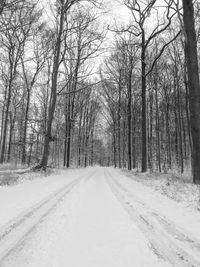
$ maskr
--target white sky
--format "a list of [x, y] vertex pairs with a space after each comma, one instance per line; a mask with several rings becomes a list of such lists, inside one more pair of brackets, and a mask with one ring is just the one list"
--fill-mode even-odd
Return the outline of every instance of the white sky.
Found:
[[[103, 0], [104, 10], [108, 13], [104, 16], [103, 16], [102, 20], [104, 20], [107, 22], [111, 21], [110, 22], [114, 21], [114, 19], [117, 20], [118, 24], [120, 22], [128, 22], [131, 17], [130, 10], [129, 12], [128, 8], [121, 4], [119, 0]], [[45, 13], [49, 13], [49, 7], [51, 4], [52, 3], [56, 1], [54, 0], [39, 0], [40, 5], [44, 8]]]
[[[100, 25], [102, 22], [102, 28], [104, 23], [105, 24], [105, 28], [109, 27], [111, 29], [116, 29], [115, 25], [117, 25], [120, 29], [120, 25], [124, 25], [122, 24], [128, 25], [130, 21], [133, 21], [133, 17], [130, 10], [124, 5], [122, 4], [124, 0], [103, 0], [103, 5], [104, 9], [99, 11], [100, 15], [102, 12], [103, 14], [100, 18]], [[99, 64], [101, 64], [103, 58], [109, 56], [109, 52], [111, 47], [113, 47], [115, 33], [111, 31], [108, 31], [106, 40], [104, 43], [104, 47], [106, 47], [106, 53], [102, 54], [102, 55], [95, 59], [95, 65], [98, 69]], [[55, 3], [55, 0], [39, 0], [39, 2], [44, 9], [44, 17], [45, 15], [48, 21], [49, 18], [49, 23], [52, 18], [52, 15], [49, 7], [53, 3]], [[156, 22], [155, 17], [153, 16], [148, 19], [146, 26], [149, 30]], [[164, 0], [160, 0], [159, 3], [160, 5], [163, 1]]]
[[105, 4], [110, 11], [110, 15], [111, 19], [112, 17], [118, 21], [123, 22], [128, 22], [131, 17], [130, 11], [129, 11], [127, 7], [121, 4], [119, 0], [108, 0], [110, 1], [104, 0]]

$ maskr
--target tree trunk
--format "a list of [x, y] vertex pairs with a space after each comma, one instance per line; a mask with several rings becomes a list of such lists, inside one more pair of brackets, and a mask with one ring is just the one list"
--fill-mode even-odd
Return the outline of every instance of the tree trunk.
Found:
[[125, 128], [126, 130], [126, 123], [124, 119], [123, 124], [123, 147], [122, 156], [123, 168], [126, 168], [125, 154], [126, 146], [126, 133]]
[[192, 154], [192, 144], [191, 129], [190, 115], [189, 106], [188, 85], [186, 73], [186, 69], [185, 71], [184, 77], [185, 91], [186, 92], [185, 101], [186, 109], [185, 109], [187, 121], [187, 129], [189, 141], [189, 144], [190, 154]]
[[[132, 168], [135, 169], [136, 167], [136, 113], [135, 115], [136, 111], [136, 109], [137, 108], [133, 107], [133, 112], [132, 127], [133, 132], [132, 135]], [[134, 104], [135, 106], [135, 103]]]
[[67, 139], [66, 154], [66, 160], [65, 165], [68, 169], [70, 165], [71, 143], [71, 115], [72, 117], [71, 110], [71, 98], [69, 94], [68, 98], [67, 107], [66, 113], [67, 111], [66, 118], [66, 128], [67, 132], [66, 135]]
[[[15, 125], [16, 112], [16, 110], [14, 114], [12, 114], [10, 112], [10, 125], [9, 140], [8, 149], [7, 162], [9, 162], [11, 157], [12, 144], [13, 136], [14, 127]], [[13, 115], [13, 119], [12, 116]]]
[[64, 14], [64, 7], [62, 7], [60, 18], [59, 32], [57, 38], [55, 52], [53, 65], [52, 78], [51, 94], [50, 99], [49, 107], [48, 111], [48, 115], [47, 128], [45, 136], [43, 154], [42, 159], [39, 166], [35, 167], [38, 168], [43, 168], [45, 171], [47, 166], [49, 154], [49, 145], [52, 138], [51, 134], [52, 124], [53, 121], [56, 104], [57, 98], [57, 81], [58, 75], [60, 54], [62, 39], [63, 26]]
[[30, 102], [30, 90], [31, 89], [27, 88], [27, 100], [25, 113], [24, 124], [23, 138], [22, 141], [22, 164], [25, 164], [26, 162], [26, 145], [27, 139], [26, 141], [27, 137], [27, 129], [28, 117]]
[[9, 68], [11, 68], [9, 82], [8, 93], [7, 97], [7, 101], [5, 110], [5, 114], [3, 126], [2, 138], [1, 147], [0, 159], [0, 163], [3, 163], [5, 159], [5, 151], [6, 143], [7, 131], [8, 121], [9, 113], [11, 98], [11, 93], [13, 77], [12, 71], [12, 67]]
[[[132, 168], [132, 144], [131, 140], [132, 138], [131, 134], [132, 122], [132, 90], [132, 67], [131, 65], [131, 70], [129, 71], [128, 84], [128, 108], [127, 112], [128, 118], [127, 117], [128, 131], [128, 170], [131, 170]], [[132, 62], [130, 63], [132, 64]]]
[[122, 90], [121, 85], [121, 80], [119, 81], [118, 96], [118, 160], [119, 168], [121, 168], [121, 88]]
[[67, 150], [67, 146], [68, 130], [68, 118], [67, 113], [68, 115], [67, 104], [67, 98], [70, 96], [66, 94], [65, 105], [65, 132], [64, 147], [64, 152], [63, 165], [65, 168], [66, 164]]
[[191, 131], [193, 146], [192, 156], [193, 176], [193, 180], [195, 184], [200, 184], [200, 88], [199, 75], [198, 66], [197, 47], [196, 34], [195, 29], [194, 14], [194, 10], [192, 0], [183, 0], [183, 17], [186, 36], [185, 48], [185, 52], [187, 61], [188, 74], [189, 96], [190, 117], [191, 121]]
[[[146, 48], [142, 47], [141, 59], [142, 71], [142, 172], [146, 172], [147, 170], [147, 138], [146, 121], [146, 72], [145, 53], [145, 49]], [[142, 43], [144, 44], [145, 41], [143, 39]]]
[[117, 167], [116, 160], [116, 126], [114, 121], [113, 129], [114, 127], [113, 132], [113, 159], [114, 163], [113, 161], [114, 165], [114, 169], [115, 168]]
[[155, 88], [156, 107], [156, 149], [157, 153], [156, 154], [157, 160], [157, 164], [159, 172], [161, 172], [161, 160], [160, 143], [160, 126], [159, 111], [158, 96], [158, 92], [157, 77], [158, 73], [157, 72], [157, 66], [156, 64], [156, 69], [154, 82]]
[[151, 92], [149, 96], [149, 167], [152, 172], [153, 170], [153, 151], [152, 153], [153, 149], [153, 92]]
[[172, 163], [171, 148], [171, 140], [170, 125], [169, 109], [170, 106], [169, 101], [169, 99], [167, 99], [166, 108], [166, 128], [167, 144], [167, 158], [168, 168], [171, 169], [172, 167]]
[[94, 163], [94, 129], [92, 129], [91, 134], [91, 160], [90, 163], [92, 167]]
[[81, 155], [82, 139], [82, 133], [81, 129], [82, 123], [82, 117], [83, 111], [82, 109], [80, 115], [79, 119], [78, 134], [78, 166], [82, 165], [81, 164]]

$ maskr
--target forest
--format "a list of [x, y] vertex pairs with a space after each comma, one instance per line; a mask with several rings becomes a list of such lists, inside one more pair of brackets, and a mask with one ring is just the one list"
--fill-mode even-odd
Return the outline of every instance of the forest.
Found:
[[[110, 166], [143, 172], [163, 172], [176, 171], [183, 173], [189, 170], [194, 183], [200, 184], [200, 88], [199, 77], [200, 47], [200, 2], [190, 0], [121, 0], [120, 3], [114, 0], [109, 1], [87, 0], [57, 0], [53, 1], [31, 0], [1, 0], [0, 9], [0, 165], [30, 166], [34, 171], [49, 167]], [[115, 6], [127, 11], [127, 20], [121, 18], [113, 12]]]

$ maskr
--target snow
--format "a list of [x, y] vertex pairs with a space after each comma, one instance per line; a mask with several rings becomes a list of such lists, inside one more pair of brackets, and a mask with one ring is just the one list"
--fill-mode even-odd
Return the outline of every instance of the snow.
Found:
[[[36, 179], [32, 180], [27, 180], [15, 186], [0, 186], [0, 229], [4, 225], [10, 220], [17, 216], [22, 212], [34, 205], [43, 199], [51, 193], [57, 190], [66, 184], [70, 182], [79, 176], [80, 176], [80, 170], [72, 169], [68, 171], [61, 171], [61, 173], [57, 175], [53, 175], [46, 177], [40, 177]], [[81, 170], [82, 173], [88, 173], [89, 169]]]
[[[62, 202], [62, 208], [51, 215], [49, 219], [40, 225], [33, 239], [27, 243], [22, 245], [21, 250], [19, 249], [15, 252], [18, 256], [18, 262], [15, 255], [3, 262], [2, 266], [36, 266], [47, 267], [45, 266], [59, 267], [68, 265], [73, 267], [84, 266], [90, 267], [105, 266], [109, 267], [134, 266], [152, 266], [162, 266], [159, 259], [156, 256], [148, 247], [148, 243], [143, 234], [131, 221], [128, 215], [114, 196], [104, 179], [104, 169], [98, 169], [94, 177], [75, 190], [76, 192], [68, 197], [68, 201]], [[26, 253], [24, 253], [24, 246], [26, 247]], [[27, 247], [29, 248], [27, 253]]]
[[177, 172], [159, 173], [139, 173], [134, 170], [130, 172], [123, 170], [123, 174], [132, 179], [145, 185], [150, 187], [164, 195], [172, 199], [185, 205], [185, 207], [190, 207], [196, 209], [200, 209], [200, 186], [193, 184], [191, 180], [191, 175], [187, 172], [183, 174]]
[[[199, 192], [198, 186], [189, 184], [185, 184], [184, 190], [180, 192], [183, 192], [185, 190], [184, 198], [179, 198], [179, 202], [172, 200], [176, 197], [169, 197], [169, 195], [165, 196], [160, 194], [163, 189], [162, 187], [163, 183], [160, 184], [160, 190], [157, 183], [156, 191], [151, 180], [151, 187], [144, 186], [144, 182], [142, 185], [138, 180], [129, 179], [123, 175], [118, 171], [116, 171], [118, 180], [123, 180], [123, 185], [130, 190], [134, 191], [136, 198], [142, 200], [145, 204], [150, 206], [156, 211], [176, 223], [186, 231], [193, 235], [194, 238], [198, 237], [200, 244], [200, 232], [199, 228], [200, 224], [200, 212], [193, 209], [193, 208], [198, 206], [198, 197]], [[190, 198], [187, 198], [187, 195], [195, 196], [195, 200], [192, 201], [196, 204], [191, 204]], [[178, 185], [183, 187], [180, 182]], [[176, 193], [178, 194], [178, 189], [176, 189]], [[196, 190], [194, 195], [194, 187]]]
[[184, 203], [179, 203], [161, 194], [152, 187], [131, 179], [117, 169], [96, 167], [87, 169], [63, 171], [59, 175], [25, 182], [16, 186], [0, 188], [0, 211], [5, 225], [12, 217], [19, 216], [21, 212], [37, 203], [58, 189], [80, 177], [78, 184], [69, 191], [55, 207], [21, 239], [17, 246], [13, 246], [11, 251], [0, 263], [0, 267], [62, 267], [66, 266], [75, 267], [81, 266], [98, 267], [171, 267], [200, 266], [200, 236], [199, 232], [200, 218], [200, 212], [190, 207], [186, 207]]
[[[166, 238], [171, 240], [177, 249], [180, 251], [180, 248], [185, 250], [184, 254], [185, 254], [189, 257], [191, 257], [186, 254], [192, 255], [193, 258], [198, 261], [197, 265], [194, 264], [194, 266], [200, 266], [200, 232], [199, 228], [200, 224], [200, 213], [192, 208], [190, 207], [185, 207], [185, 203], [178, 203], [171, 199], [157, 192], [152, 188], [147, 187], [140, 183], [126, 177], [116, 170], [111, 170], [110, 172], [117, 182], [121, 184], [125, 192], [124, 196], [124, 200], [129, 206], [133, 206], [142, 217], [150, 224], [151, 224], [152, 230], [154, 229], [165, 228], [160, 231], [160, 238], [162, 241], [162, 236], [166, 234], [164, 242]], [[179, 266], [185, 266], [184, 264]]]

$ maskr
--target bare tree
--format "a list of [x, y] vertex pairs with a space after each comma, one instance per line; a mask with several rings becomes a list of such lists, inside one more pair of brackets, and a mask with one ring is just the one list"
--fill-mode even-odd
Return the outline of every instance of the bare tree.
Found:
[[[61, 0], [56, 2], [57, 6], [56, 15], [58, 17], [56, 21], [56, 35], [54, 47], [55, 47], [54, 54], [52, 74], [51, 83], [51, 88], [48, 112], [47, 127], [45, 136], [44, 145], [43, 155], [40, 164], [35, 169], [41, 168], [46, 169], [47, 164], [49, 155], [49, 143], [53, 140], [52, 135], [52, 125], [54, 117], [54, 113], [56, 108], [57, 96], [60, 94], [57, 92], [58, 82], [58, 76], [61, 65], [65, 57], [66, 52], [66, 48], [65, 44], [67, 43], [65, 40], [68, 31], [72, 31], [68, 27], [68, 20], [70, 11], [72, 11], [73, 7], [81, 1], [79, 0], [71, 0], [69, 1], [65, 0]], [[91, 0], [90, 3], [96, 2]]]
[[[141, 47], [141, 52], [140, 56], [141, 62], [141, 87], [142, 109], [142, 172], [147, 172], [147, 154], [148, 156], [147, 147], [147, 128], [146, 105], [146, 79], [153, 69], [157, 61], [160, 57], [167, 46], [176, 39], [180, 32], [179, 30], [176, 35], [171, 40], [166, 43], [162, 44], [157, 54], [153, 60], [149, 65], [147, 59], [147, 51], [153, 40], [162, 35], [162, 34], [171, 24], [172, 20], [176, 13], [177, 12], [172, 10], [173, 1], [169, 0], [164, 8], [162, 19], [162, 22], [159, 16], [158, 7], [156, 7], [157, 0], [148, 1], [144, 2], [139, 0], [133, 1], [129, 0], [125, 0], [124, 3], [130, 10], [132, 14], [135, 23], [122, 30], [133, 34], [138, 40], [138, 46]], [[156, 25], [154, 25], [152, 31], [151, 29], [149, 34], [147, 30], [147, 25], [152, 14], [153, 14], [156, 19]]]
[[0, 23], [3, 26], [4, 30], [1, 34], [0, 39], [1, 45], [7, 56], [9, 66], [8, 71], [8, 83], [6, 96], [5, 103], [5, 113], [4, 120], [2, 128], [1, 145], [0, 160], [2, 164], [5, 159], [5, 155], [6, 139], [10, 106], [12, 95], [13, 84], [16, 78], [17, 70], [21, 57], [24, 52], [25, 44], [29, 36], [30, 30], [37, 16], [35, 14], [35, 4], [30, 5], [26, 5], [24, 2], [24, 5], [20, 5], [18, 10], [14, 12], [8, 10], [7, 13], [1, 16]]
[[[37, 78], [43, 67], [49, 55], [48, 37], [41, 33], [44, 29], [44, 25], [37, 25], [37, 27], [33, 30], [32, 35], [32, 39], [30, 43], [32, 43], [33, 47], [33, 56], [30, 58], [26, 58], [23, 54], [21, 58], [22, 71], [26, 89], [26, 105], [24, 119], [23, 131], [22, 146], [22, 164], [26, 164], [26, 148], [27, 130], [29, 117], [29, 113], [31, 97], [32, 90], [37, 80]], [[31, 63], [31, 69], [28, 67]]]

